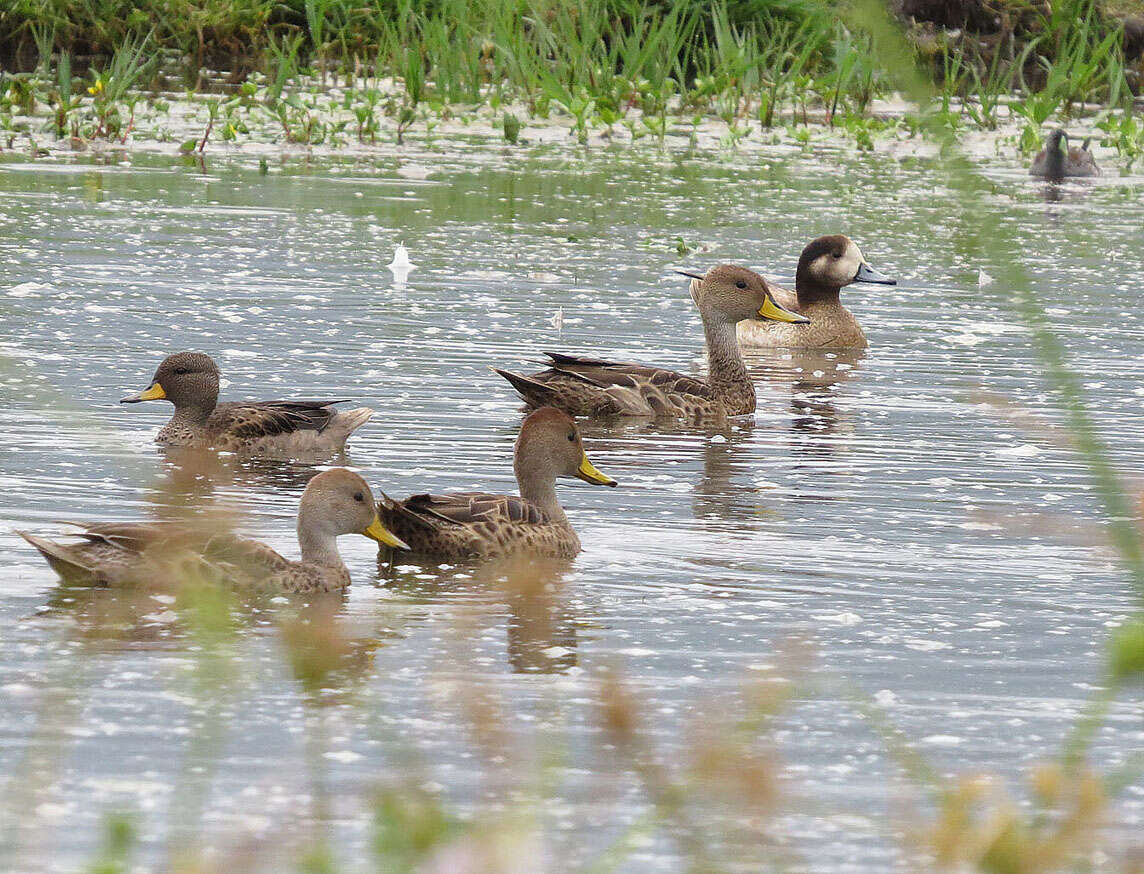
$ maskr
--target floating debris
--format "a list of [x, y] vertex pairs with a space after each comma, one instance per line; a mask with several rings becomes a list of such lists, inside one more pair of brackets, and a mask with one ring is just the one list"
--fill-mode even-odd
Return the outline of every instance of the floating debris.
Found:
[[392, 261], [387, 265], [390, 270], [396, 274], [400, 272], [408, 273], [417, 266], [410, 261], [407, 248], [403, 242], [396, 247]]

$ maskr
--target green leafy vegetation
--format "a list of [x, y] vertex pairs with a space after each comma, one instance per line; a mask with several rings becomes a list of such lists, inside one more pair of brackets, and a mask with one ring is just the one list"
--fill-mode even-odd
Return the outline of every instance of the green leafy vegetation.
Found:
[[[0, 53], [11, 72], [0, 75], [0, 126], [35, 138], [126, 141], [127, 136], [164, 140], [168, 130], [154, 96], [182, 81], [202, 115], [197, 150], [204, 150], [223, 125], [222, 141], [258, 140], [331, 147], [389, 139], [402, 143], [421, 121], [428, 141], [441, 119], [512, 109], [533, 119], [565, 118], [577, 143], [625, 129], [633, 142], [649, 136], [661, 145], [671, 130], [696, 118], [717, 119], [726, 127], [720, 141], [729, 150], [777, 125], [827, 125], [853, 137], [859, 148], [873, 148], [873, 100], [893, 95], [864, 23], [829, 0], [753, 0], [665, 3], [654, 0], [366, 0], [239, 0], [151, 0], [139, 4], [117, 0], [15, 0], [0, 12]], [[1123, 54], [1121, 28], [1092, 0], [1064, 0], [1024, 13], [1022, 34], [988, 48], [965, 33], [950, 30], [914, 40], [909, 51], [932, 70], [937, 101], [946, 126], [992, 130], [1005, 120], [1019, 123], [1019, 146], [1027, 151], [1038, 148], [1043, 124], [1087, 111], [1095, 102], [1125, 119], [1134, 79]], [[1106, 142], [1132, 158], [1130, 137], [1109, 136]], [[142, 130], [135, 117], [137, 106], [148, 110], [150, 121]], [[886, 127], [914, 132], [909, 123]]]

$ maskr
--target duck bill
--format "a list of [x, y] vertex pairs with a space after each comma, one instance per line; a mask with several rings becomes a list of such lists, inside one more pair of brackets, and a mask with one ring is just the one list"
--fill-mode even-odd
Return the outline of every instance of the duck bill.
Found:
[[153, 400], [168, 399], [162, 387], [158, 382], [154, 382], [149, 388], [139, 394], [121, 399], [120, 403], [135, 403]]
[[598, 471], [584, 453], [576, 474], [577, 478], [589, 483], [615, 487], [618, 485], [616, 481]]
[[862, 262], [855, 277], [854, 281], [859, 282], [888, 285], [897, 285], [896, 280], [882, 274], [866, 263]]
[[386, 546], [409, 550], [410, 546], [383, 526], [376, 514], [373, 520], [368, 527], [361, 531], [361, 534]]
[[758, 311], [758, 316], [765, 320], [797, 324], [809, 324], [811, 320], [805, 316], [786, 309], [778, 305], [768, 294], [762, 306]]

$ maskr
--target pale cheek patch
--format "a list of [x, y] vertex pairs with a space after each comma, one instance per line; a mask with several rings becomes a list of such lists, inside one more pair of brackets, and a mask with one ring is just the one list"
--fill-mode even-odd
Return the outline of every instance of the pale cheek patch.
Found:
[[838, 279], [844, 284], [851, 282], [857, 274], [860, 267], [865, 260], [862, 253], [856, 244], [851, 243], [847, 248], [843, 258], [837, 262]]

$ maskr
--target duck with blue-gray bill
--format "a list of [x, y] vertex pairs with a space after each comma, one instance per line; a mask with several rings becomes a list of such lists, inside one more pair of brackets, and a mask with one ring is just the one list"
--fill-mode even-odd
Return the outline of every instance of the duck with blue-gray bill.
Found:
[[[895, 285], [896, 281], [874, 269], [854, 242], [843, 234], [820, 236], [806, 246], [802, 252], [797, 266], [794, 292], [771, 283], [772, 292], [777, 302], [787, 310], [808, 317], [808, 324], [741, 322], [737, 328], [739, 342], [747, 348], [862, 349], [869, 345], [865, 334], [854, 315], [840, 301], [841, 288], [854, 283]], [[692, 283], [692, 295], [696, 293], [696, 283]]]

